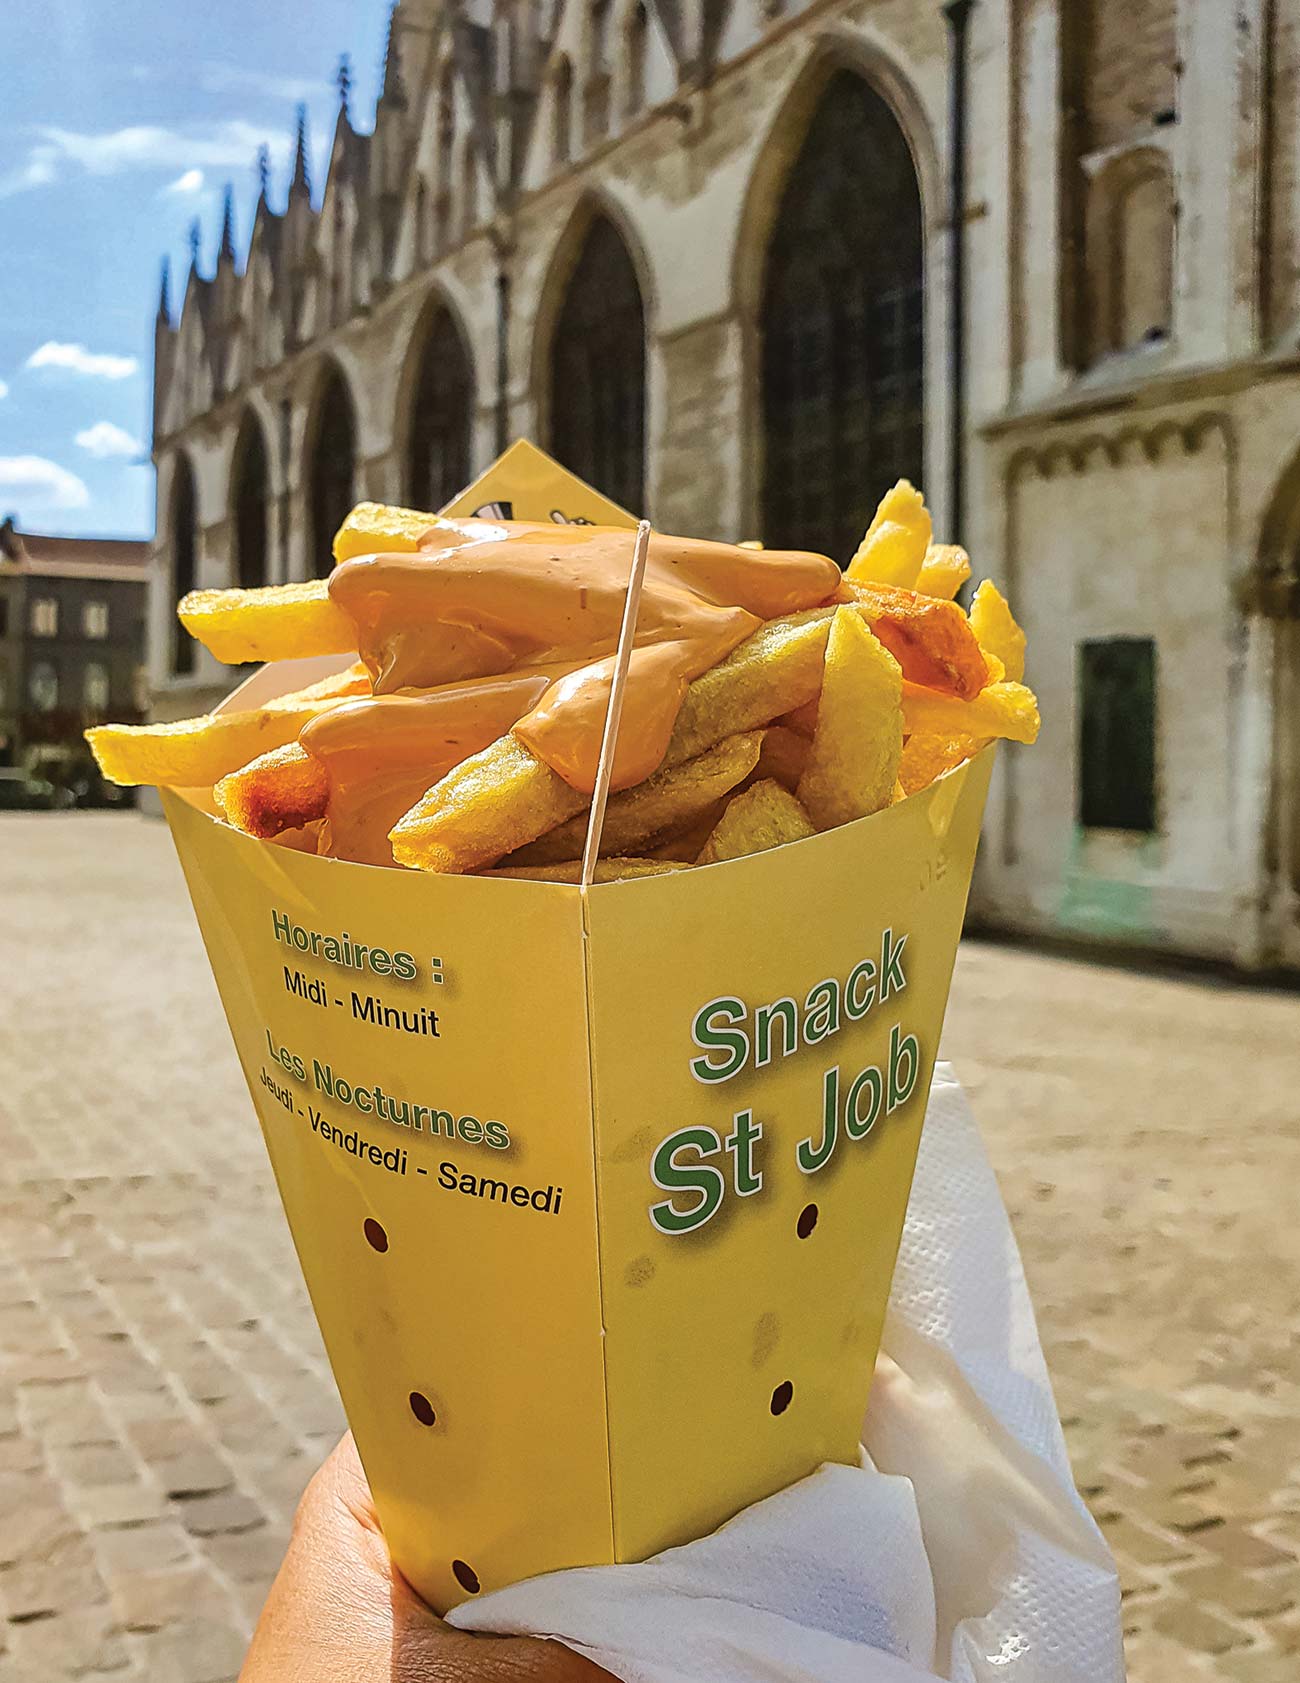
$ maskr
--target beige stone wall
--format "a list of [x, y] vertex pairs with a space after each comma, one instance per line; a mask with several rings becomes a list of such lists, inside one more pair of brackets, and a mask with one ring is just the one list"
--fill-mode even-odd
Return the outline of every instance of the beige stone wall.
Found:
[[1082, 99], [1082, 149], [1088, 153], [1126, 142], [1135, 130], [1148, 129], [1157, 113], [1177, 106], [1178, 0], [1072, 0], [1078, 11], [1079, 82]]

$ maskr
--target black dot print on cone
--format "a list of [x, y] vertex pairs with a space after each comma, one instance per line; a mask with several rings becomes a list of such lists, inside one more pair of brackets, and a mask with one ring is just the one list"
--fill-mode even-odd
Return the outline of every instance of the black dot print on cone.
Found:
[[783, 1414], [789, 1406], [793, 1397], [793, 1384], [787, 1380], [778, 1385], [772, 1394], [770, 1405], [771, 1412], [775, 1417]]
[[372, 1218], [366, 1218], [363, 1227], [364, 1236], [372, 1248], [381, 1254], [387, 1252], [389, 1245], [388, 1237], [385, 1229], [380, 1223]]
[[435, 1423], [437, 1416], [432, 1404], [426, 1396], [419, 1392], [413, 1392], [409, 1395], [409, 1403], [411, 1410], [415, 1417], [422, 1425], [431, 1426]]
[[479, 1594], [481, 1586], [478, 1576], [468, 1564], [460, 1560], [453, 1560], [452, 1565], [453, 1574], [461, 1587], [470, 1595]]
[[797, 1235], [800, 1239], [805, 1239], [810, 1236], [817, 1224], [819, 1216], [819, 1210], [816, 1203], [809, 1203], [801, 1211], [797, 1219], [796, 1229]]

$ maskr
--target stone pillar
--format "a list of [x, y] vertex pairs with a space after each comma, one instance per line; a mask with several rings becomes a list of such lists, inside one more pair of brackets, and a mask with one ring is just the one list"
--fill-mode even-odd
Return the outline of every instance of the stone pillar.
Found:
[[1011, 394], [1014, 401], [1030, 404], [1053, 394], [1063, 382], [1060, 331], [1063, 243], [1062, 208], [1063, 170], [1071, 165], [1063, 150], [1061, 67], [1061, 0], [1031, 0], [1016, 21], [1013, 52], [1015, 113], [1008, 146], [1010, 219], [1007, 232], [1012, 266], [1009, 347]]
[[1259, 342], [1259, 231], [1261, 226], [1263, 166], [1261, 148], [1265, 0], [1237, 0], [1231, 5], [1193, 5], [1180, 8], [1180, 55], [1184, 64], [1178, 131], [1172, 146], [1178, 171], [1180, 212], [1176, 293], [1180, 303], [1176, 330], [1182, 357], [1192, 361], [1216, 361], [1253, 352]]

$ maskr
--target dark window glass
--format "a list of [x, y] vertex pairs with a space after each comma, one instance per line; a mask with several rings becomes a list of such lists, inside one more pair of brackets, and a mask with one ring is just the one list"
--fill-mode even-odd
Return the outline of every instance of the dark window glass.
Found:
[[355, 424], [352, 400], [345, 380], [338, 368], [332, 368], [319, 397], [309, 476], [309, 566], [318, 577], [328, 577], [333, 565], [332, 546], [334, 536], [355, 504]]
[[243, 588], [263, 587], [268, 581], [269, 520], [269, 480], [268, 461], [262, 425], [250, 412], [242, 424], [235, 448], [233, 475], [233, 505], [235, 542], [236, 582]]
[[831, 78], [786, 186], [769, 247], [762, 308], [762, 394], [765, 449], [763, 504], [764, 537], [770, 545], [816, 549], [847, 563], [884, 492], [900, 477], [920, 481], [923, 449], [923, 245], [921, 204], [916, 171], [904, 136], [887, 104], [857, 76], [843, 70]]
[[594, 220], [575, 266], [552, 339], [550, 366], [550, 425], [552, 454], [597, 490], [639, 517], [644, 511], [644, 455], [646, 360], [644, 310], [633, 264], [619, 233], [605, 217]]
[[450, 311], [439, 307], [429, 325], [419, 365], [412, 402], [408, 472], [409, 497], [414, 508], [438, 510], [464, 488], [470, 477], [470, 441], [474, 400], [472, 376], [466, 347]]
[[1156, 714], [1156, 654], [1152, 639], [1116, 638], [1083, 643], [1079, 651], [1080, 717], [1079, 762], [1079, 822], [1085, 827], [1150, 832], [1156, 829], [1155, 742]]
[[[195, 587], [197, 562], [197, 511], [195, 481], [192, 468], [187, 457], [182, 456], [177, 460], [173, 490], [171, 527], [174, 595], [177, 601]], [[195, 668], [195, 642], [177, 619], [172, 625], [172, 671], [177, 675], [191, 674]]]

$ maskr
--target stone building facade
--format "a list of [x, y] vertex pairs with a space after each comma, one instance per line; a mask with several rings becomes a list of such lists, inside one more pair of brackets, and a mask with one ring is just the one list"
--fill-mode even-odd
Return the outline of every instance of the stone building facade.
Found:
[[0, 522], [0, 766], [18, 768], [67, 784], [97, 777], [82, 735], [84, 728], [112, 719], [128, 722], [140, 718], [144, 696], [145, 630], [150, 554], [144, 541], [66, 538], [21, 531], [11, 516]]
[[437, 506], [514, 435], [530, 435], [606, 491], [673, 531], [804, 544], [844, 557], [882, 488], [901, 472], [925, 484], [941, 536], [961, 536], [1025, 621], [1045, 724], [1039, 747], [1001, 755], [972, 904], [987, 923], [1264, 965], [1300, 963], [1300, 1], [1297, 0], [419, 0], [397, 0], [371, 132], [355, 125], [344, 78], [327, 179], [313, 195], [302, 144], [282, 211], [263, 193], [242, 261], [228, 216], [214, 275], [191, 271], [177, 320], [162, 297], [156, 340], [157, 537], [151, 635], [154, 706], [161, 717], [207, 705], [230, 676], [171, 632], [174, 599], [192, 585], [302, 578], [326, 567], [331, 529], [356, 496]]

